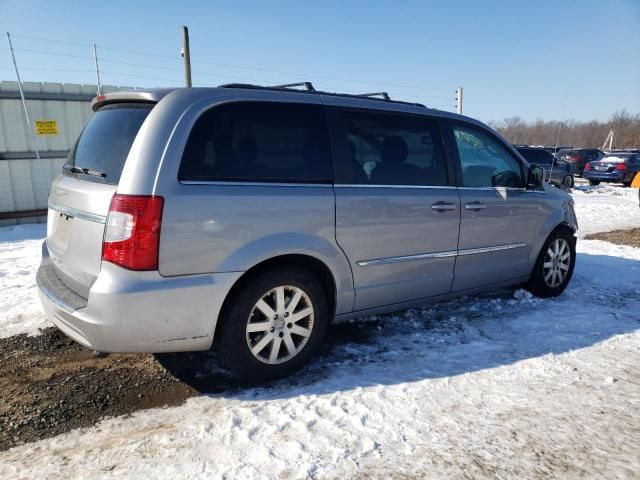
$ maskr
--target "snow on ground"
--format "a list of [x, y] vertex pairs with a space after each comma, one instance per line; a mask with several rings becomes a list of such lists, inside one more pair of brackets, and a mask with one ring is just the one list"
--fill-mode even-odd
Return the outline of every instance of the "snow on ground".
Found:
[[41, 311], [35, 288], [35, 273], [40, 262], [42, 240], [46, 235], [46, 226], [42, 224], [32, 224], [10, 227], [0, 227], [0, 337], [7, 337], [22, 333], [29, 333], [36, 334], [40, 328], [44, 328], [51, 325]]
[[572, 191], [576, 206], [576, 213], [579, 225], [579, 236], [600, 232], [636, 227], [640, 227], [640, 210], [638, 196], [638, 189], [620, 187], [602, 184], [596, 187], [584, 186], [578, 186]]
[[[180, 407], [142, 411], [126, 417], [108, 419], [91, 428], [82, 429], [0, 453], [0, 478], [155, 478], [497, 478], [637, 478], [640, 474], [640, 372], [640, 249], [584, 239], [578, 243], [578, 259], [573, 281], [561, 297], [548, 300], [535, 299], [523, 291], [462, 299], [387, 316], [372, 317], [354, 322], [359, 334], [328, 351], [299, 374], [268, 387], [240, 389], [195, 398]], [[589, 221], [628, 227], [638, 222], [638, 206], [626, 198], [628, 189], [619, 197], [603, 189], [575, 194], [581, 228]], [[616, 201], [631, 225], [605, 212]]]

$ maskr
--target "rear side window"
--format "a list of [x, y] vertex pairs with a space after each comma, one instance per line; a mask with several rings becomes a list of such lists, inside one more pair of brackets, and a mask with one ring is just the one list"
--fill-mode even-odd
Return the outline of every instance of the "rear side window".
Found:
[[119, 181], [125, 162], [134, 140], [142, 124], [153, 107], [151, 104], [140, 104], [128, 103], [109, 105], [103, 107], [95, 113], [81, 134], [70, 154], [63, 168], [65, 174], [78, 177], [84, 180], [116, 185]]
[[183, 156], [179, 172], [179, 180], [206, 181], [237, 181], [331, 183], [331, 161], [329, 143], [322, 106], [268, 102], [244, 102], [225, 104], [208, 110], [196, 122], [190, 134]]
[[476, 128], [465, 125], [454, 125], [453, 129], [461, 165], [463, 186], [475, 188], [492, 187], [505, 187], [522, 188], [524, 184], [524, 178], [521, 163], [501, 144], [490, 135]]
[[337, 183], [350, 184], [442, 186], [448, 185], [446, 158], [444, 154], [436, 121], [430, 119], [403, 115], [368, 112], [344, 111], [342, 115], [348, 142], [348, 159], [341, 159], [340, 178], [336, 179]]

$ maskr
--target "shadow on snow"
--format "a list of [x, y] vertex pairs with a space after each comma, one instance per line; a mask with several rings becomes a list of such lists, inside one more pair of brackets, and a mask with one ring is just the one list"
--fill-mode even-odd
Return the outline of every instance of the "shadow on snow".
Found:
[[588, 347], [617, 335], [632, 332], [640, 326], [640, 262], [617, 257], [579, 253], [573, 279], [565, 293], [556, 299], [538, 299], [521, 290], [502, 290], [489, 295], [464, 298], [388, 315], [369, 317], [330, 326], [322, 353], [303, 370], [294, 376], [268, 384], [246, 386], [235, 382], [225, 371], [218, 367], [214, 354], [206, 352], [157, 355], [158, 361], [175, 376], [204, 394], [215, 394], [249, 400], [329, 393], [376, 385], [390, 385], [421, 380], [447, 377], [512, 364], [521, 360]]

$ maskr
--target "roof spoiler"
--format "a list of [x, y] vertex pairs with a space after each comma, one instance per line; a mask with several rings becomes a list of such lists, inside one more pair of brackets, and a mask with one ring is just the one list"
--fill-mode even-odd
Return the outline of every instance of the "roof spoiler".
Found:
[[116, 103], [156, 103], [169, 93], [175, 89], [155, 89], [153, 90], [125, 91], [120, 91], [108, 93], [96, 96], [91, 102], [91, 107], [94, 112], [106, 105]]

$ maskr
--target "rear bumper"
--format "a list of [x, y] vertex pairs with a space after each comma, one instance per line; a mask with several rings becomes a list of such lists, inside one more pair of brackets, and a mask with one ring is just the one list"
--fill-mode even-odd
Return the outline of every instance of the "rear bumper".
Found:
[[231, 287], [240, 276], [241, 272], [173, 277], [163, 277], [157, 272], [137, 272], [126, 270], [109, 263], [103, 263], [99, 276], [91, 288], [85, 303], [71, 292], [65, 296], [65, 286], [56, 282], [55, 276], [45, 270], [52, 268], [45, 243], [43, 245], [43, 260], [37, 278], [38, 291], [45, 313], [61, 331], [82, 345], [98, 351], [116, 353], [146, 352], [151, 353], [205, 350], [211, 347], [218, 315], [224, 299]]
[[583, 174], [583, 178], [590, 180], [594, 180], [602, 182], [607, 182], [622, 183], [628, 174], [626, 173], [619, 174], [605, 173], [594, 173], [585, 171]]

